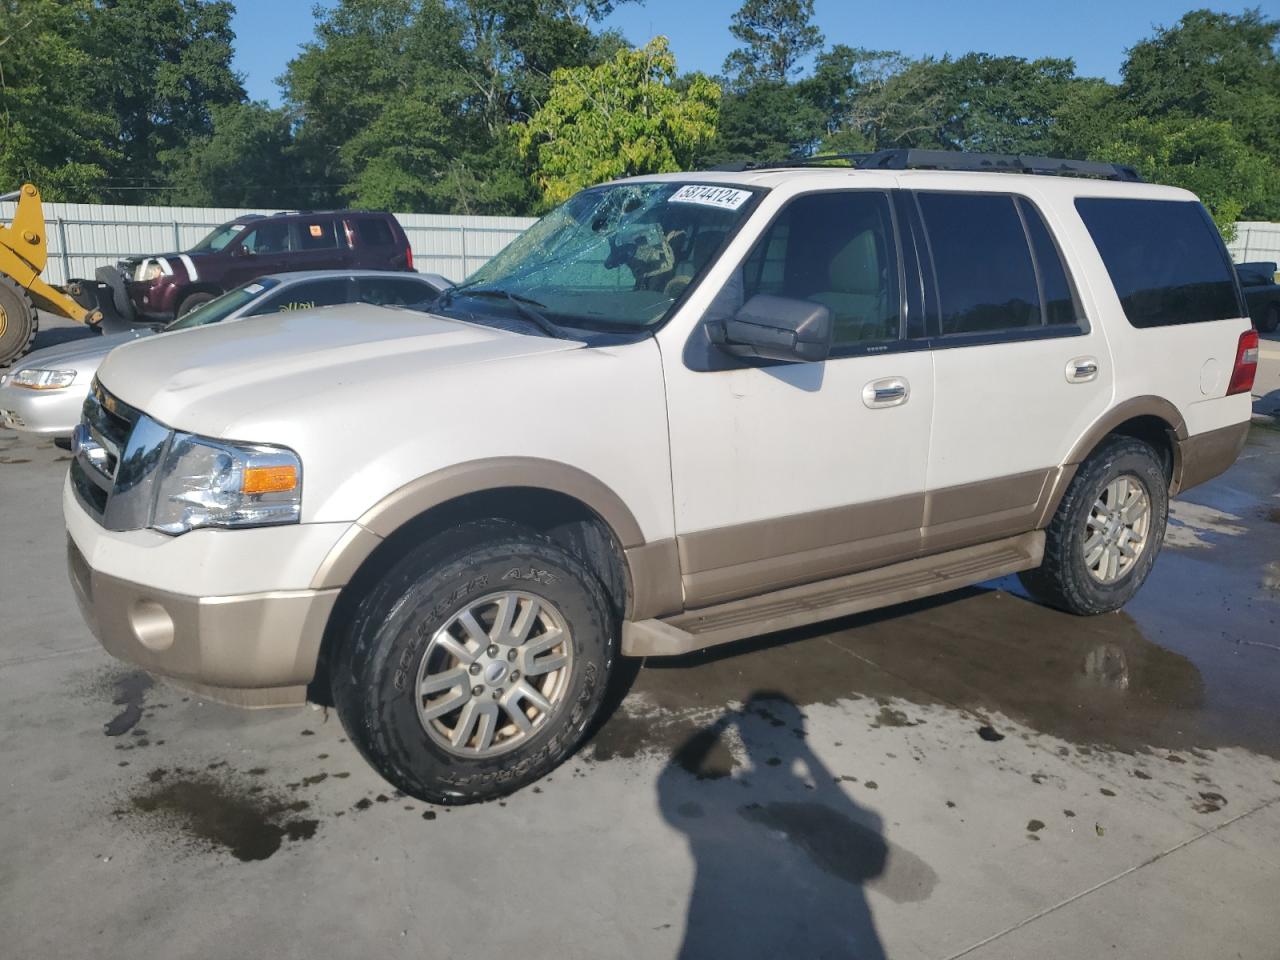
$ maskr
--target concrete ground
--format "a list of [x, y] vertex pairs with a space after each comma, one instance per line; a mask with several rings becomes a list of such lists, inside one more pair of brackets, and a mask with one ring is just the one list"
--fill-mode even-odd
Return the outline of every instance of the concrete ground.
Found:
[[395, 794], [354, 752], [335, 717], [317, 709], [248, 713], [198, 700], [108, 658], [81, 625], [64, 572], [59, 489], [67, 454], [0, 430], [0, 927], [4, 957], [189, 958], [400, 956], [447, 958], [891, 957], [914, 958], [1280, 957], [1280, 432], [1258, 423], [1237, 466], [1174, 505], [1169, 536], [1147, 586], [1123, 612], [1084, 620], [1027, 601], [1013, 579], [685, 659], [645, 663], [611, 717], [577, 756], [541, 783], [499, 803], [437, 809]]

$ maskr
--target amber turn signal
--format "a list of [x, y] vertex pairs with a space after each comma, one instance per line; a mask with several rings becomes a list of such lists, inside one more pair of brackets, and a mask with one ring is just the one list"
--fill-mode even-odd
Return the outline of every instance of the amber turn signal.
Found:
[[243, 472], [242, 490], [243, 494], [260, 494], [292, 491], [297, 485], [297, 469], [293, 466], [262, 466], [258, 467], [247, 467]]

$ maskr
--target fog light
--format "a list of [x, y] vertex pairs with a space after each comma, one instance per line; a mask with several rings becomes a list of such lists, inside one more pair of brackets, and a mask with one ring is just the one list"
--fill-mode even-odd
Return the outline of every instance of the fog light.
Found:
[[149, 600], [139, 600], [134, 602], [129, 612], [129, 624], [136, 639], [144, 646], [151, 650], [158, 652], [166, 650], [172, 646], [175, 638], [174, 624], [172, 618], [159, 603]]

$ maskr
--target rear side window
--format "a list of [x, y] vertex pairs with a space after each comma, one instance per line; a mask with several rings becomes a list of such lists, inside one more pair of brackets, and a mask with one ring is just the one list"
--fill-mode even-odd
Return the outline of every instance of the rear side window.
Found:
[[361, 302], [379, 305], [389, 305], [404, 306], [419, 304], [434, 298], [437, 292], [434, 287], [424, 282], [400, 277], [357, 277], [358, 297]]
[[1042, 317], [1036, 272], [1027, 237], [1014, 198], [1006, 194], [920, 193], [918, 199], [933, 259], [943, 336], [1013, 330], [1042, 326]]
[[356, 243], [362, 247], [369, 247], [392, 246], [396, 242], [390, 226], [385, 220], [365, 218], [351, 221], [351, 226], [354, 232]]
[[331, 218], [315, 218], [296, 222], [294, 227], [298, 238], [294, 248], [302, 251], [335, 249], [340, 245], [336, 228], [335, 221]]
[[1234, 274], [1220, 237], [1199, 202], [1103, 198], [1077, 198], [1076, 206], [1103, 260], [1130, 324], [1144, 328], [1238, 318], [1245, 315], [1239, 300]]

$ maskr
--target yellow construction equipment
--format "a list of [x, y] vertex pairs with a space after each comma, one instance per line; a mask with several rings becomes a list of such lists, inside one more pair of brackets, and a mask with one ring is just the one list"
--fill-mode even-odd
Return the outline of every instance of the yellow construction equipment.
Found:
[[89, 309], [76, 302], [64, 291], [45, 282], [40, 276], [47, 262], [47, 238], [40, 194], [35, 186], [27, 183], [17, 193], [17, 204], [12, 224], [7, 227], [0, 226], [0, 367], [7, 366], [30, 351], [38, 326], [37, 309], [89, 325], [99, 324], [102, 319], [101, 311]]

